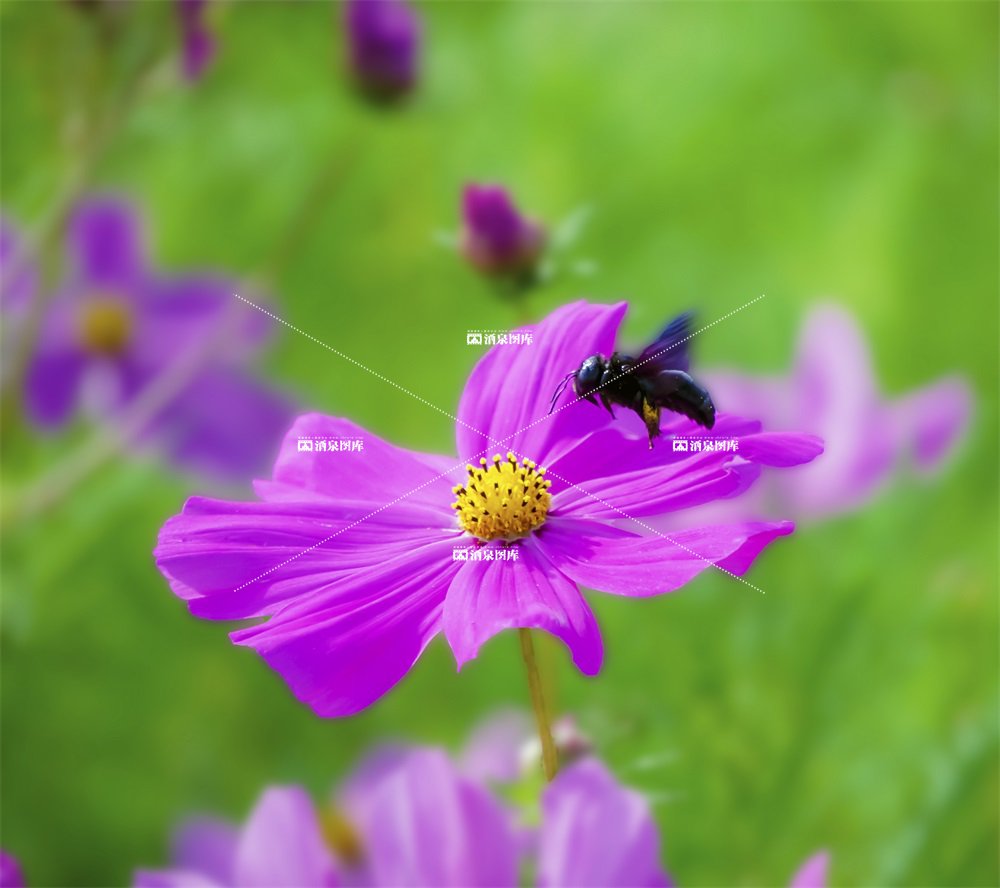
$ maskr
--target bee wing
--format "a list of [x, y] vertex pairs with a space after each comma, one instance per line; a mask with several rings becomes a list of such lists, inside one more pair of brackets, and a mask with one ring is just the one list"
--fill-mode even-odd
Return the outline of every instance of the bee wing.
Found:
[[710, 430], [715, 424], [715, 408], [710, 394], [689, 375], [682, 370], [664, 370], [651, 377], [644, 377], [639, 383], [648, 403], [662, 407], [685, 416]]
[[689, 368], [689, 350], [688, 346], [693, 322], [693, 312], [685, 312], [668, 323], [652, 343], [646, 347], [636, 360], [638, 376], [653, 376], [663, 371], [673, 370], [687, 372]]

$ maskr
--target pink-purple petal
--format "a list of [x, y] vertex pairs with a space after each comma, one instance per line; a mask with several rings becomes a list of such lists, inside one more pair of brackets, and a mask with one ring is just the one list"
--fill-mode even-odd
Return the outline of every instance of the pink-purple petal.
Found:
[[337, 884], [336, 868], [332, 855], [325, 843], [314, 806], [307, 793], [299, 787], [273, 787], [266, 790], [256, 805], [241, 833], [234, 861], [233, 885], [243, 888], [328, 888]]
[[519, 777], [521, 764], [520, 756], [525, 744], [533, 735], [532, 723], [525, 712], [516, 709], [498, 711], [474, 729], [467, 742], [460, 758], [460, 766], [464, 774], [484, 783], [511, 783]]
[[26, 884], [19, 861], [5, 850], [0, 849], [0, 888], [23, 888]]
[[404, 762], [380, 783], [371, 804], [364, 829], [374, 884], [399, 887], [438, 886], [445, 888], [476, 888], [482, 886], [511, 886], [517, 884], [518, 848], [507, 811], [483, 788], [461, 774], [443, 751], [430, 749], [411, 752]]
[[561, 574], [548, 558], [543, 547], [530, 537], [519, 543], [518, 560], [464, 561], [449, 590], [444, 609], [443, 629], [460, 667], [477, 655], [482, 644], [504, 629], [519, 628], [543, 629], [561, 639], [571, 651], [574, 662], [582, 672], [591, 676], [599, 671], [603, 656], [603, 648], [596, 620], [589, 606], [575, 584]]
[[446, 591], [454, 572], [451, 540], [428, 544], [385, 563], [339, 577], [311, 595], [302, 595], [265, 623], [232, 633], [233, 642], [254, 648], [286, 681], [295, 696], [322, 717], [351, 715], [378, 700], [408, 672], [439, 629]]
[[[441, 465], [454, 466], [457, 461], [404, 449], [387, 442], [349, 420], [311, 413], [299, 417], [285, 437], [273, 473], [273, 482], [303, 489], [335, 499], [366, 501], [377, 507], [384, 506], [406, 494], [405, 503], [428, 505], [441, 515], [440, 525], [454, 526], [454, 519], [449, 514], [449, 506], [454, 498], [450, 489], [454, 482], [442, 474]], [[299, 439], [361, 439], [363, 450], [329, 453], [299, 450]]]
[[427, 542], [442, 539], [442, 534], [426, 530], [426, 513], [410, 510], [401, 502], [375, 519], [365, 520], [368, 505], [327, 500], [308, 503], [286, 502], [239, 503], [195, 497], [188, 500], [181, 514], [170, 519], [162, 528], [154, 555], [158, 566], [177, 595], [186, 601], [193, 614], [210, 619], [242, 619], [276, 612], [289, 601], [304, 597], [307, 607], [314, 594], [342, 574], [377, 565]]
[[649, 888], [672, 885], [660, 862], [660, 839], [648, 803], [639, 793], [620, 785], [597, 759], [584, 759], [560, 772], [545, 790], [542, 800], [542, 825], [539, 844], [538, 885], [543, 888]]
[[595, 352], [610, 354], [613, 350], [618, 327], [626, 311], [627, 304], [599, 305], [578, 302], [560, 307], [533, 328], [532, 345], [493, 347], [478, 363], [470, 375], [459, 404], [456, 434], [458, 454], [469, 460], [483, 451], [500, 452], [512, 448], [544, 466], [548, 455], [561, 439], [576, 439], [607, 424], [608, 417], [592, 405], [580, 403], [547, 417], [553, 393], [566, 374], [576, 370], [582, 360]]
[[268, 467], [273, 462], [284, 434], [292, 420], [294, 409], [288, 398], [242, 372], [221, 366], [211, 366], [199, 373], [186, 388], [159, 413], [154, 424], [147, 432], [156, 438], [176, 466], [216, 478], [245, 482]]
[[226, 821], [210, 817], [193, 817], [183, 822], [175, 832], [172, 842], [172, 863], [176, 869], [198, 873], [220, 884], [231, 884], [233, 879], [233, 869], [239, 834], [237, 827]]
[[797, 870], [789, 884], [789, 888], [827, 888], [830, 859], [830, 852], [822, 851], [812, 856]]
[[791, 533], [794, 527], [790, 522], [749, 523], [679, 530], [655, 537], [627, 535], [623, 532], [587, 535], [587, 522], [554, 519], [547, 525], [542, 545], [559, 571], [584, 587], [613, 594], [637, 597], [656, 595], [676, 590], [707, 569], [716, 566], [736, 575], [745, 573], [762, 550], [777, 537]]
[[949, 377], [906, 395], [893, 404], [891, 422], [900, 451], [910, 456], [920, 471], [931, 472], [946, 459], [967, 432], [972, 412], [973, 395], [969, 386], [962, 378]]
[[108, 196], [99, 196], [86, 199], [77, 206], [69, 221], [69, 250], [77, 282], [88, 287], [113, 291], [117, 295], [130, 298], [135, 296], [146, 274], [148, 266], [144, 243], [144, 236], [138, 215], [130, 203], [122, 199]]
[[197, 871], [178, 868], [160, 871], [146, 870], [140, 870], [135, 873], [132, 884], [134, 888], [232, 888], [233, 883], [227, 882], [219, 882]]

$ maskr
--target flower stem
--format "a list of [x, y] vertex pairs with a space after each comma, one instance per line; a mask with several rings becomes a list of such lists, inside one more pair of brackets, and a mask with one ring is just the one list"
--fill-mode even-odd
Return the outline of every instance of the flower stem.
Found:
[[558, 756], [545, 703], [541, 679], [536, 659], [534, 645], [530, 630], [521, 627], [518, 631], [521, 645], [522, 655], [526, 668], [530, 693], [541, 744], [543, 769], [547, 781], [553, 781], [558, 769]]

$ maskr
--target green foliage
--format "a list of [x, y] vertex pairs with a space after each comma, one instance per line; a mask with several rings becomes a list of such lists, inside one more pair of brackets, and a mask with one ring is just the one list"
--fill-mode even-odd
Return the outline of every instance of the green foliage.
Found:
[[[707, 322], [765, 292], [768, 298], [697, 340], [697, 361], [762, 372], [786, 371], [804, 312], [820, 296], [850, 306], [872, 339], [876, 369], [888, 393], [898, 394], [954, 369], [968, 376], [978, 396], [973, 432], [953, 464], [931, 483], [901, 482], [862, 512], [806, 529], [768, 551], [751, 573], [763, 596], [720, 575], [705, 575], [678, 594], [644, 602], [591, 596], [604, 630], [608, 665], [595, 681], [576, 676], [562, 650], [546, 645], [561, 710], [576, 712], [617, 772], [655, 798], [669, 868], [684, 885], [782, 884], [813, 849], [831, 848], [835, 884], [997, 885], [997, 123], [997, 6], [978, 3], [769, 4], [546, 3], [426, 4], [427, 68], [414, 102], [388, 114], [360, 107], [341, 74], [338, 23], [330, 4], [257, 2], [214, 7], [221, 56], [200, 85], [153, 88], [138, 103], [90, 170], [95, 187], [125, 191], [145, 207], [156, 260], [167, 268], [217, 267], [251, 278], [278, 266], [273, 291], [280, 316], [451, 412], [478, 352], [464, 344], [466, 329], [510, 327], [522, 318], [434, 238], [457, 225], [458, 193], [465, 180], [501, 180], [540, 219], [559, 220], [583, 204], [594, 210], [574, 253], [597, 264], [589, 278], [561, 275], [526, 304], [533, 318], [575, 296], [632, 302], [626, 333], [639, 340], [675, 311], [693, 306]], [[458, 746], [478, 716], [527, 698], [513, 635], [497, 638], [458, 676], [446, 646], [437, 643], [392, 695], [361, 717], [318, 721], [251, 652], [229, 645], [224, 627], [192, 619], [157, 574], [150, 555], [159, 527], [200, 484], [152, 464], [111, 464], [45, 515], [5, 528], [3, 552], [2, 845], [22, 857], [31, 885], [126, 883], [134, 866], [163, 864], [170, 827], [192, 809], [242, 817], [265, 783], [301, 781], [323, 796], [372, 742], [393, 737]], [[3, 209], [26, 226], [40, 223], [80, 161], [93, 114], [120, 104], [125, 84], [173, 40], [168, 4], [135, 4], [109, 36], [69, 3], [6, 2], [0, 9]], [[406, 447], [451, 451], [451, 421], [286, 329], [265, 367], [308, 408], [345, 416]], [[3, 476], [8, 493], [66, 456], [81, 436], [38, 444], [15, 420], [5, 423]], [[293, 220], [321, 181], [329, 186], [283, 252]], [[58, 274], [58, 235], [43, 257], [50, 279]]]

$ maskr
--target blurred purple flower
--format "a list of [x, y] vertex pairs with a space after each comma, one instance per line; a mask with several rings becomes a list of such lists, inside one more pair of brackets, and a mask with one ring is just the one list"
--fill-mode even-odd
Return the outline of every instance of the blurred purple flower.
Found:
[[0, 848], [0, 888], [25, 888], [26, 883], [19, 862], [12, 855]]
[[0, 305], [5, 323], [9, 322], [11, 317], [22, 314], [33, 298], [38, 286], [38, 274], [36, 265], [32, 258], [23, 254], [25, 248], [23, 236], [6, 215], [0, 215]]
[[403, 97], [413, 89], [417, 81], [421, 38], [420, 21], [412, 8], [402, 0], [345, 0], [344, 12], [349, 66], [355, 81], [364, 94], [377, 101], [391, 101]]
[[204, 20], [205, 11], [210, 0], [174, 0], [181, 33], [182, 70], [185, 77], [192, 81], [200, 79], [209, 64], [215, 56], [216, 44], [215, 38], [205, 25]]
[[545, 243], [545, 233], [540, 225], [520, 214], [507, 191], [502, 186], [469, 184], [464, 188], [462, 202], [463, 229], [461, 243], [463, 253], [476, 268], [489, 275], [509, 275], [513, 276], [529, 274], [536, 266]]
[[314, 805], [306, 792], [299, 787], [271, 787], [263, 793], [245, 825], [239, 829], [224, 821], [211, 818], [196, 818], [183, 823], [174, 836], [171, 868], [163, 871], [138, 871], [133, 882], [136, 888], [242, 888], [246, 886], [286, 886], [290, 888], [321, 888], [338, 884], [336, 865], [332, 853], [325, 843]]
[[706, 381], [719, 407], [761, 417], [768, 428], [805, 430], [821, 437], [826, 445], [821, 459], [778, 476], [712, 514], [763, 515], [777, 511], [795, 518], [819, 517], [857, 508], [875, 496], [908, 456], [919, 471], [929, 472], [938, 467], [967, 432], [973, 397], [967, 383], [959, 377], [946, 378], [890, 402], [880, 395], [868, 347], [855, 319], [844, 309], [831, 305], [816, 308], [808, 317], [801, 335], [794, 371], [786, 378], [754, 378], [736, 374], [705, 373]]
[[[507, 784], [517, 780], [527, 773], [536, 773], [542, 755], [540, 743], [534, 724], [527, 714], [519, 710], [504, 710], [496, 713], [474, 729], [460, 758], [460, 766], [463, 772], [487, 784]], [[552, 723], [552, 736], [557, 749], [560, 764], [565, 766], [591, 753], [594, 747], [588, 737], [581, 732], [573, 715], [564, 715]]]
[[[648, 596], [678, 589], [711, 565], [744, 574], [767, 543], [792, 531], [790, 522], [747, 522], [680, 529], [670, 539], [629, 531], [622, 522], [684, 509], [743, 491], [759, 477], [763, 465], [790, 466], [811, 460], [822, 450], [816, 438], [802, 434], [761, 432], [760, 423], [720, 414], [714, 432], [738, 440], [738, 452], [648, 450], [643, 423], [635, 416], [615, 419], [585, 403], [575, 403], [547, 418], [551, 396], [564, 373], [591, 352], [610, 354], [627, 304], [595, 305], [579, 302], [558, 309], [534, 329], [532, 347], [493, 347], [473, 370], [458, 407], [457, 450], [466, 459], [496, 449], [512, 452], [467, 468], [459, 485], [453, 458], [412, 452], [389, 444], [346, 420], [312, 414], [300, 417], [286, 437], [271, 479], [254, 484], [261, 501], [238, 503], [193, 497], [162, 529], [154, 556], [161, 571], [195, 616], [219, 620], [272, 617], [231, 634], [233, 642], [254, 648], [288, 683], [294, 694], [321, 716], [344, 716], [365, 708], [391, 689], [411, 668], [434, 636], [443, 631], [460, 668], [498, 631], [519, 627], [543, 629], [563, 640], [580, 670], [591, 676], [600, 670], [604, 651], [597, 622], [579, 587], [629, 596]], [[329, 453], [304, 451], [297, 443], [306, 438], [363, 440], [362, 451]], [[678, 414], [664, 418], [664, 433], [700, 434], [700, 427]], [[460, 560], [455, 549], [473, 546], [483, 560]]]
[[2, 322], [2, 345], [0, 349], [0, 379], [6, 380], [16, 362], [17, 344], [23, 336], [30, 306], [38, 289], [38, 272], [34, 257], [26, 254], [23, 236], [5, 215], [0, 215], [0, 318]]
[[248, 312], [234, 301], [235, 284], [215, 276], [164, 277], [150, 270], [139, 222], [132, 206], [118, 199], [100, 198], [84, 201], [70, 219], [68, 251], [72, 271], [48, 304], [27, 373], [25, 397], [29, 417], [44, 429], [63, 425], [81, 404], [113, 423], [123, 411], [172, 376], [177, 380], [177, 392], [167, 392], [162, 405], [141, 429], [141, 442], [154, 442], [179, 465], [223, 478], [243, 479], [264, 467], [293, 412], [286, 399], [264, 388], [245, 373], [245, 366], [267, 338], [268, 322], [264, 315]]
[[790, 884], [790, 888], [827, 888], [830, 857], [829, 852], [823, 851], [814, 855], [807, 860], [794, 875]]
[[538, 884], [542, 888], [561, 888], [566, 885], [581, 888], [649, 888], [674, 884], [661, 867], [659, 835], [647, 802], [641, 794], [621, 786], [599, 760], [588, 758], [562, 770], [545, 790], [542, 801], [542, 824], [539, 843]]

